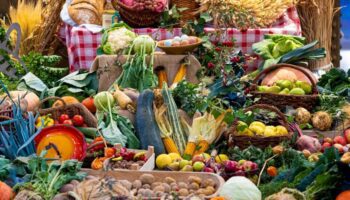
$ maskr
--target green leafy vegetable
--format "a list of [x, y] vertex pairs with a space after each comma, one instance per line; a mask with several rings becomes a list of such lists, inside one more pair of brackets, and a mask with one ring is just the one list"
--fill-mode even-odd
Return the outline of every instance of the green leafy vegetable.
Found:
[[327, 94], [332, 93], [337, 95], [347, 97], [349, 101], [350, 99], [350, 71], [349, 69], [346, 73], [343, 69], [337, 68], [332, 68], [332, 69], [323, 75], [322, 75], [317, 84], [319, 88], [317, 89], [322, 92]]

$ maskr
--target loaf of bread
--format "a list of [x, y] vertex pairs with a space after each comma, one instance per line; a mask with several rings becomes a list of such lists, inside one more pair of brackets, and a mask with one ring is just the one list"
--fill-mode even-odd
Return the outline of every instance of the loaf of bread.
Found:
[[68, 8], [68, 12], [70, 16], [78, 25], [83, 24], [94, 24], [101, 25], [102, 23], [102, 16], [104, 8], [105, 2], [105, 0], [73, 0], [71, 4], [70, 4]]

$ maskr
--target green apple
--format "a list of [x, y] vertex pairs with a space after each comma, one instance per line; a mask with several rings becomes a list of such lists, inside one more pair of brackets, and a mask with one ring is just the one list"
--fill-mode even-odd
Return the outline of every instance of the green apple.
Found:
[[278, 93], [280, 94], [289, 94], [290, 90], [288, 88], [284, 88], [281, 92]]
[[266, 92], [266, 91], [269, 87], [264, 85], [262, 86], [258, 86], [257, 89], [259, 92]]
[[306, 94], [310, 94], [312, 91], [312, 87], [309, 83], [301, 81], [296, 81], [296, 86], [299, 88], [303, 89]]
[[290, 90], [289, 94], [294, 95], [305, 95], [305, 91], [303, 89], [296, 87], [298, 88], [292, 88], [294, 89]]
[[187, 160], [181, 160], [179, 163], [179, 168], [181, 169], [185, 167], [187, 165], [191, 165], [191, 162]]
[[293, 87], [293, 82], [289, 80], [281, 80], [283, 81], [278, 81], [276, 82], [277, 86], [278, 86], [283, 89], [288, 88], [288, 89], [292, 89]]
[[203, 162], [195, 162], [193, 165], [193, 170], [196, 171], [202, 171], [204, 169], [205, 165]]

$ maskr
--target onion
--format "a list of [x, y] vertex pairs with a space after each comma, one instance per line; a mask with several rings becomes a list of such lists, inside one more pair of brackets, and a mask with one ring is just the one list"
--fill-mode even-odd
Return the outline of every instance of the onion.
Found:
[[134, 47], [133, 50], [138, 53], [141, 54], [144, 47], [145, 45], [145, 54], [152, 54], [155, 47], [155, 42], [150, 36], [146, 35], [141, 35], [136, 38], [135, 39], [133, 42]]

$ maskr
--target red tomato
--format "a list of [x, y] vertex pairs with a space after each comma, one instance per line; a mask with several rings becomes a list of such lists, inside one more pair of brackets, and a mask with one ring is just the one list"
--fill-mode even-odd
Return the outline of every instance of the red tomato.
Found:
[[72, 127], [73, 123], [72, 120], [68, 119], [68, 120], [63, 121], [63, 124], [67, 125], [71, 125]]
[[64, 123], [65, 120], [69, 120], [70, 119], [69, 115], [65, 114], [63, 114], [59, 117], [59, 121], [61, 124]]
[[79, 127], [83, 125], [84, 124], [84, 120], [82, 116], [80, 115], [75, 115], [74, 117], [73, 115], [72, 121], [73, 119], [73, 123], [75, 126], [79, 126]]

